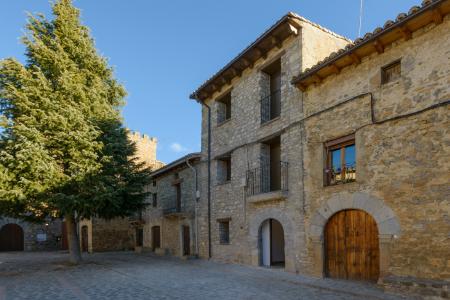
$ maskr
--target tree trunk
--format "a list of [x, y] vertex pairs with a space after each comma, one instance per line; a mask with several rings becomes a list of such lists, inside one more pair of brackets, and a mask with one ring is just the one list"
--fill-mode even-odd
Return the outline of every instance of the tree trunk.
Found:
[[67, 214], [66, 216], [65, 214], [65, 219], [67, 228], [68, 242], [70, 261], [71, 263], [76, 264], [80, 263], [82, 258], [81, 257], [80, 245], [78, 236], [77, 232], [76, 223], [73, 215], [69, 214]]

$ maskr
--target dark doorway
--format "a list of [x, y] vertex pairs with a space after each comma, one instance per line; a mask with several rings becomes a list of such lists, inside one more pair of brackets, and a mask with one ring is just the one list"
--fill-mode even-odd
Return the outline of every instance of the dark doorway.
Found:
[[22, 227], [16, 224], [5, 224], [0, 230], [0, 251], [24, 251], [24, 235]]
[[379, 250], [378, 231], [376, 222], [370, 215], [363, 211], [351, 209], [353, 210], [344, 210], [337, 213], [330, 218], [326, 226], [324, 234], [325, 242], [325, 272], [327, 277], [343, 279], [377, 281], [379, 276]]
[[268, 219], [262, 223], [260, 230], [260, 261], [261, 265], [271, 267], [277, 266], [284, 267], [285, 259], [285, 252], [284, 231], [281, 223], [274, 219]]
[[188, 226], [182, 226], [183, 232], [183, 256], [191, 255], [190, 254], [190, 227]]
[[160, 226], [153, 226], [152, 229], [152, 250], [155, 251], [155, 249], [159, 248], [161, 247], [160, 240]]
[[138, 247], [142, 247], [143, 245], [143, 228], [136, 228], [136, 246]]
[[62, 232], [61, 239], [61, 250], [68, 250], [68, 244], [67, 231], [66, 222], [64, 221], [63, 220], [62, 225], [61, 234]]
[[88, 252], [88, 226], [84, 225], [81, 229], [81, 248], [82, 252]]

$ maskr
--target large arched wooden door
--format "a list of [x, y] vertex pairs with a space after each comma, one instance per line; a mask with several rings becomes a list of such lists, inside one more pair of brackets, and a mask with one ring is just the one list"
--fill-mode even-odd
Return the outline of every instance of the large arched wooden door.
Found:
[[0, 251], [24, 251], [24, 235], [22, 227], [16, 224], [5, 224], [0, 230]]
[[325, 237], [325, 272], [328, 277], [344, 279], [377, 281], [379, 276], [379, 253], [378, 230], [375, 220], [370, 215], [363, 211], [359, 210], [345, 210], [337, 213], [330, 218], [325, 228], [324, 239]]

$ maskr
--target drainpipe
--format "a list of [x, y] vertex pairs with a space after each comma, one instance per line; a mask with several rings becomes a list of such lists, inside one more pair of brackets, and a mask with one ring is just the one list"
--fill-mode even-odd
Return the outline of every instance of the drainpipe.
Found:
[[207, 134], [208, 138], [207, 163], [208, 173], [207, 196], [208, 218], [208, 257], [210, 258], [212, 257], [211, 234], [211, 107], [202, 101], [198, 99], [197, 98], [197, 102], [198, 102], [202, 105], [207, 108], [208, 112], [208, 130]]
[[188, 167], [192, 170], [194, 174], [195, 186], [195, 191], [194, 195], [195, 199], [195, 213], [194, 217], [195, 227], [195, 253], [198, 257], [199, 253], [198, 249], [198, 225], [197, 208], [199, 200], [198, 180], [197, 171], [189, 162], [189, 158], [190, 157], [186, 158], [186, 163]]

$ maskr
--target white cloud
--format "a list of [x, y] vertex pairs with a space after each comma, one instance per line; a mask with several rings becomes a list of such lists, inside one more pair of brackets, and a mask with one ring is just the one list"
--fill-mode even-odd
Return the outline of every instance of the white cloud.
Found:
[[180, 144], [180, 143], [175, 142], [171, 144], [170, 147], [171, 150], [176, 153], [184, 152], [188, 151], [188, 149]]

